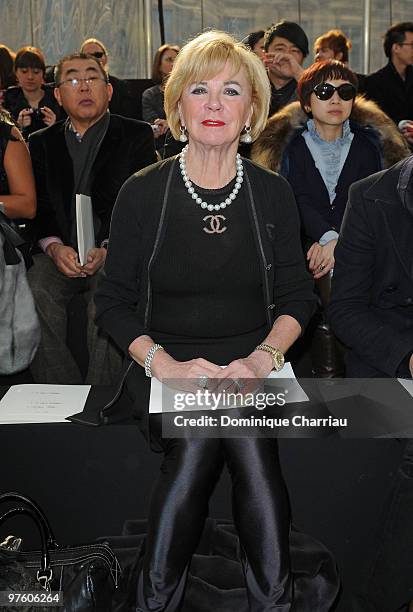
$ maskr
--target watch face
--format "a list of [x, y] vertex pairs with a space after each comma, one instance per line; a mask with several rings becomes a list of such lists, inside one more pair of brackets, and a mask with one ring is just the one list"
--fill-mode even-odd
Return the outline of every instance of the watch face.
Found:
[[277, 351], [274, 356], [274, 359], [275, 367], [277, 371], [281, 370], [284, 365], [285, 361], [284, 356], [281, 352], [282, 351]]

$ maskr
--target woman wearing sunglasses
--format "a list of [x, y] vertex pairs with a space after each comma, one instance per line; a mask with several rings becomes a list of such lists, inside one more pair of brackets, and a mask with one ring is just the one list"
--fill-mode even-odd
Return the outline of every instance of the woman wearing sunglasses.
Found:
[[[291, 104], [270, 118], [266, 128], [254, 146], [252, 154], [252, 159], [284, 175], [292, 186], [301, 215], [303, 240], [309, 268], [319, 285], [320, 295], [325, 306], [329, 298], [329, 283], [334, 264], [334, 253], [347, 201], [348, 191], [352, 183], [393, 164], [409, 154], [407, 149], [391, 120], [373, 103], [356, 97], [358, 81], [354, 72], [336, 59], [316, 63], [304, 71], [297, 85], [299, 101]], [[318, 331], [323, 344], [313, 345], [313, 373], [319, 376], [343, 375], [344, 369], [339, 350], [323, 316]]]
[[124, 115], [129, 116], [129, 101], [128, 103], [129, 93], [126, 83], [121, 79], [109, 73], [108, 54], [106, 46], [98, 38], [89, 38], [82, 42], [79, 52], [94, 56], [102, 65], [108, 74], [110, 84], [112, 85], [113, 91], [112, 97], [109, 105], [109, 109], [112, 114]]

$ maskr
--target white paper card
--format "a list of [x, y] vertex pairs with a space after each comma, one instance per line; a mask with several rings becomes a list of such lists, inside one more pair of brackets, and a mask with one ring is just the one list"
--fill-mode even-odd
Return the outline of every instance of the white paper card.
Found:
[[76, 194], [76, 214], [77, 232], [78, 252], [80, 264], [83, 266], [87, 261], [87, 256], [90, 250], [95, 247], [95, 240], [93, 220], [93, 215], [91, 198], [89, 196], [82, 194]]
[[[286, 403], [301, 402], [309, 401], [308, 397], [296, 379], [295, 374], [290, 363], [288, 361], [280, 372], [272, 371], [267, 379], [264, 387], [269, 387], [268, 391], [271, 392], [271, 379], [285, 379], [285, 386], [288, 391], [286, 395]], [[157, 378], [151, 378], [151, 387], [149, 409], [149, 413], [153, 414], [165, 412], [174, 412], [173, 407], [165, 407], [162, 411], [162, 395], [163, 385]], [[194, 411], [198, 408], [194, 407]]]
[[409, 394], [413, 397], [413, 379], [409, 380], [410, 379], [403, 379], [397, 378], [398, 382], [404, 387]]
[[65, 418], [75, 413], [82, 412], [84, 408], [90, 389], [90, 385], [58, 385], [36, 384], [22, 384], [11, 387], [0, 401], [0, 424], [33, 423], [48, 423], [65, 422]]

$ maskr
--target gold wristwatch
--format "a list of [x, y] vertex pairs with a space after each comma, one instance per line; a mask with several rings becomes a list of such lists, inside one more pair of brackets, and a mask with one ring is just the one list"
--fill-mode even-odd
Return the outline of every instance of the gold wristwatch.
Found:
[[256, 350], [261, 350], [267, 352], [272, 355], [273, 361], [273, 369], [278, 372], [284, 367], [285, 361], [284, 354], [277, 348], [275, 348], [267, 344], [261, 344], [256, 347], [255, 351]]

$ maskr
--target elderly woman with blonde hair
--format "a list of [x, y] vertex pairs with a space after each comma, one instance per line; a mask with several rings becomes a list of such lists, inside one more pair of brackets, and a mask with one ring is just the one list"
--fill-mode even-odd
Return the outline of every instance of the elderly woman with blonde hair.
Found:
[[314, 296], [301, 249], [298, 213], [291, 190], [285, 179], [237, 155], [239, 142], [255, 139], [265, 126], [271, 93], [266, 72], [258, 57], [224, 32], [208, 31], [189, 42], [179, 53], [165, 90], [165, 111], [173, 135], [188, 143], [179, 156], [157, 163], [132, 176], [122, 188], [114, 210], [104, 277], [96, 298], [98, 324], [109, 333], [134, 363], [127, 380], [128, 391], [136, 398], [136, 409], [146, 436], [164, 452], [164, 460], [152, 499], [143, 567], [139, 578], [137, 611], [170, 612], [180, 609], [189, 563], [200, 537], [208, 509], [208, 500], [226, 462], [233, 481], [233, 514], [240, 539], [250, 611], [256, 612], [289, 612], [292, 604], [292, 585], [289, 556], [290, 507], [280, 468], [276, 439], [254, 438], [163, 438], [144, 401], [152, 375], [160, 380], [179, 379], [200, 389], [240, 390], [242, 379], [261, 379], [283, 366], [285, 352], [298, 339], [313, 312]]

